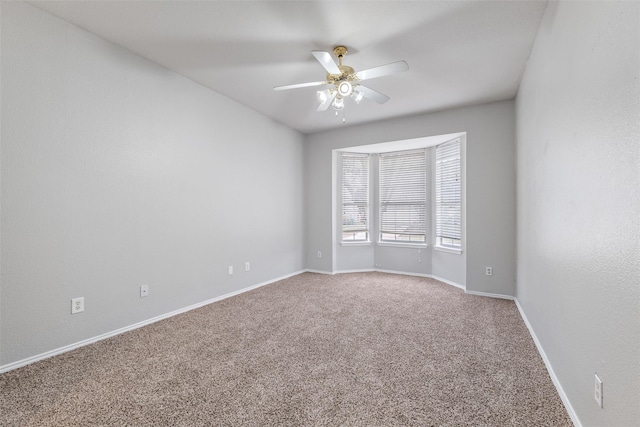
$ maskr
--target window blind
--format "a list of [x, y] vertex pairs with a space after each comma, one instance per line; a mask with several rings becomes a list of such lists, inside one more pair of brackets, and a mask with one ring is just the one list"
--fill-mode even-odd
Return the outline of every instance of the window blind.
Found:
[[427, 180], [426, 149], [414, 150], [380, 154], [379, 161], [379, 223], [380, 241], [401, 242], [426, 242], [426, 210]]
[[357, 153], [342, 153], [341, 157], [342, 161], [342, 241], [369, 241], [369, 205], [369, 155]]
[[461, 193], [460, 140], [457, 139], [440, 145], [436, 147], [436, 238], [439, 245], [447, 247], [460, 248], [461, 242]]

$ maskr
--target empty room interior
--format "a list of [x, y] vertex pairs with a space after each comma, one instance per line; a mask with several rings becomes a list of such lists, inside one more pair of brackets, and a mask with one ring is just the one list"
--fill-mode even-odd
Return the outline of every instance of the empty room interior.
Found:
[[421, 425], [640, 426], [640, 1], [42, 1], [0, 1], [0, 425]]

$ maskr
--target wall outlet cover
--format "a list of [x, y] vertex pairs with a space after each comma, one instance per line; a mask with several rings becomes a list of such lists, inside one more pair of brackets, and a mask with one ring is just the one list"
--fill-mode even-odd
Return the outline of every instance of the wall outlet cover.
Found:
[[601, 379], [599, 377], [597, 373], [596, 372], [595, 377], [595, 378], [594, 398], [600, 407], [601, 408], [603, 408], [603, 383]]
[[71, 301], [71, 314], [76, 314], [84, 311], [84, 297], [79, 297], [77, 298], [73, 298]]

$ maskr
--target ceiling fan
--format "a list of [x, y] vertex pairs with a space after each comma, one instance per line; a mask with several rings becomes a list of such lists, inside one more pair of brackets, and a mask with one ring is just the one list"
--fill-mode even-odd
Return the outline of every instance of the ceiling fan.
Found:
[[[361, 84], [362, 81], [385, 76], [396, 73], [407, 71], [409, 67], [406, 61], [399, 61], [357, 72], [351, 66], [343, 65], [342, 61], [348, 50], [345, 46], [336, 46], [333, 51], [338, 60], [338, 65], [332, 58], [329, 52], [321, 51], [311, 51], [312, 55], [317, 59], [327, 72], [326, 80], [273, 87], [276, 91], [318, 86], [331, 85], [328, 89], [318, 91], [317, 95], [320, 103], [316, 111], [326, 111], [331, 105], [337, 114], [341, 109], [344, 113], [344, 100], [350, 96], [358, 105], [364, 97], [380, 104], [386, 103], [390, 98], [382, 93]], [[343, 123], [346, 121], [343, 115]]]

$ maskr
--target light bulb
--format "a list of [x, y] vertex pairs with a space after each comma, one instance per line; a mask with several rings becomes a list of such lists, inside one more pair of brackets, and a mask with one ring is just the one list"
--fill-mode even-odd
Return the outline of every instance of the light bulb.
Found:
[[317, 97], [321, 104], [325, 104], [327, 102], [328, 98], [327, 92], [325, 91], [317, 91]]
[[344, 108], [344, 100], [340, 95], [338, 98], [337, 96], [333, 102], [333, 106], [336, 110], [340, 110]]
[[338, 91], [340, 95], [344, 96], [348, 96], [352, 93], [353, 89], [351, 83], [347, 81], [342, 81], [338, 86]]
[[357, 104], [358, 104], [362, 101], [363, 97], [363, 93], [357, 90], [356, 89], [352, 95], [352, 97]]

